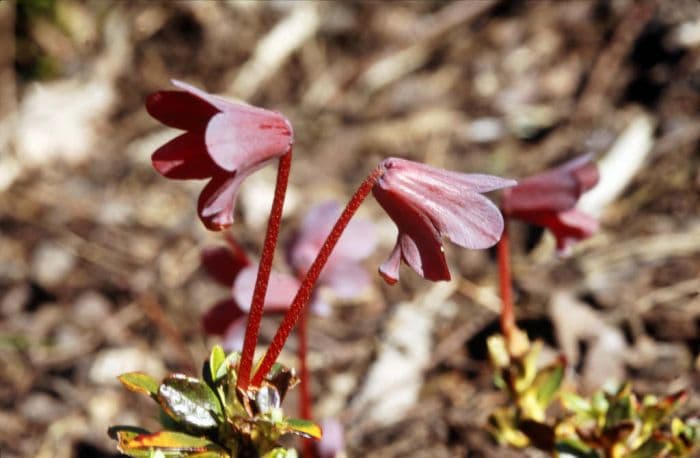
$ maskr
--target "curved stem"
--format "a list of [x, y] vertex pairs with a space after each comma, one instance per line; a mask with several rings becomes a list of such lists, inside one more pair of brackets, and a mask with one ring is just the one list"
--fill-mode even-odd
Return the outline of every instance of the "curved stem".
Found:
[[501, 331], [507, 341], [509, 341], [516, 327], [512, 298], [512, 286], [510, 259], [509, 237], [508, 224], [508, 217], [504, 215], [504, 228], [502, 236], [497, 246], [499, 275], [500, 293], [502, 301], [502, 308], [500, 318], [500, 323]]
[[292, 155], [292, 146], [281, 158], [280, 156], [275, 191], [266, 234], [263, 247], [247, 325], [238, 373], [237, 387], [244, 391], [248, 389], [256, 344], [257, 346], [258, 333], [263, 312], [264, 301], [266, 294], [279, 232], [282, 213], [291, 165]]
[[359, 187], [348, 203], [326, 239], [316, 258], [306, 274], [289, 309], [285, 315], [262, 361], [251, 382], [253, 386], [259, 386], [281, 352], [288, 337], [309, 301], [315, 283], [340, 237], [354, 214], [371, 190], [377, 180], [383, 172], [380, 167], [376, 167]]

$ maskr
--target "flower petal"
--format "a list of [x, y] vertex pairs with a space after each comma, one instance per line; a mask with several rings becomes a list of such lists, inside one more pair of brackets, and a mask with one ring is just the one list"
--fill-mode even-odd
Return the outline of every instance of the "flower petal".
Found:
[[597, 166], [591, 160], [593, 155], [583, 155], [560, 166], [520, 181], [517, 187], [505, 191], [503, 197], [503, 208], [504, 212], [518, 216], [525, 212], [550, 211], [555, 212], [567, 210], [573, 208], [582, 194], [597, 184], [599, 177]]
[[229, 325], [224, 334], [222, 340], [222, 347], [226, 352], [239, 351], [242, 349], [245, 337], [245, 333], [247, 324], [247, 321], [243, 316]]
[[231, 323], [245, 315], [233, 299], [226, 299], [218, 302], [214, 305], [203, 315], [201, 320], [202, 328], [207, 334], [218, 335], [223, 335]]
[[146, 109], [151, 116], [168, 126], [184, 130], [203, 132], [209, 119], [218, 112], [216, 107], [200, 98], [186, 92], [178, 91], [158, 91], [148, 96], [146, 102]]
[[234, 207], [240, 184], [247, 175], [243, 175], [238, 173], [228, 174], [219, 173], [213, 177], [205, 187], [200, 194], [198, 202], [198, 213], [203, 223], [208, 229], [218, 231], [230, 226], [234, 220]]
[[340, 299], [347, 300], [355, 298], [362, 294], [372, 281], [363, 266], [355, 262], [348, 260], [344, 260], [344, 262], [337, 262], [333, 264], [328, 263], [324, 269], [319, 279], [319, 283], [323, 285], [331, 288], [336, 297]]
[[242, 269], [250, 264], [248, 257], [242, 249], [234, 251], [228, 246], [218, 246], [216, 247], [209, 247], [202, 250], [201, 256], [201, 263], [209, 275], [215, 280], [223, 286], [230, 287], [234, 282], [237, 275]]
[[400, 240], [400, 235], [393, 249], [387, 260], [379, 266], [379, 273], [386, 282], [391, 285], [395, 284], [399, 279], [399, 274], [401, 257]]
[[[270, 276], [264, 306], [265, 312], [283, 312], [288, 309], [299, 287], [299, 281], [290, 275], [273, 271]], [[241, 306], [242, 310], [249, 312], [257, 278], [258, 264], [245, 267], [239, 274], [233, 285], [232, 293], [234, 298]]]
[[[414, 201], [410, 200], [410, 196], [403, 192], [395, 192], [390, 179], [386, 180], [380, 179], [372, 190], [375, 197], [398, 227], [399, 231], [399, 243], [402, 257], [414, 271], [423, 277], [430, 280], [447, 280], [451, 278], [448, 269], [438, 231], [432, 222], [414, 206]], [[386, 270], [389, 279], [394, 271], [398, 279], [398, 271]]]
[[429, 200], [427, 195], [425, 202], [425, 210], [440, 234], [446, 236], [454, 243], [465, 248], [476, 249], [484, 249], [495, 245], [501, 237], [504, 225], [502, 214], [496, 205], [487, 198], [479, 194], [470, 192], [462, 195], [459, 202], [448, 199], [443, 199], [437, 204]]
[[247, 105], [235, 105], [235, 108], [231, 108], [212, 117], [207, 126], [205, 140], [208, 152], [216, 164], [227, 171], [240, 171], [250, 168], [257, 168], [269, 161], [286, 153], [290, 148], [292, 141], [292, 131], [289, 123], [281, 114], [260, 110], [251, 110]]
[[153, 153], [152, 160], [153, 167], [164, 176], [174, 179], [200, 179], [210, 177], [220, 170], [206, 152], [203, 133], [199, 132], [187, 132], [166, 143]]

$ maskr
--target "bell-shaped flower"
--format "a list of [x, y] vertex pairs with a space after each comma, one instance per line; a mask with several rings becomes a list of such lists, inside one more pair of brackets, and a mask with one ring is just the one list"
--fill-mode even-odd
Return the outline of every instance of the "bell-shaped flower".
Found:
[[491, 247], [500, 239], [503, 229], [503, 219], [498, 207], [480, 193], [516, 185], [516, 181], [488, 175], [457, 173], [398, 158], [387, 158], [380, 165], [382, 172], [372, 191], [379, 204], [385, 209], [398, 228], [397, 242], [389, 258], [379, 269], [380, 273], [388, 283], [395, 283], [399, 277], [399, 266], [402, 259], [419, 275], [430, 280], [450, 280], [450, 276], [442, 244], [442, 237], [446, 236], [454, 243], [465, 248], [480, 249]]
[[[228, 247], [223, 246], [205, 249], [202, 254], [202, 263], [205, 269], [216, 282], [231, 289], [231, 296], [214, 304], [202, 317], [202, 327], [207, 334], [219, 335], [223, 337], [223, 347], [227, 350], [238, 350], [242, 348], [246, 327], [247, 317], [250, 311], [251, 302], [257, 276], [258, 264], [250, 262], [240, 247], [231, 240]], [[286, 312], [294, 297], [299, 286], [298, 280], [290, 275], [272, 271], [264, 304], [264, 313], [281, 313]]]
[[581, 195], [595, 186], [599, 179], [598, 170], [590, 155], [583, 155], [558, 167], [522, 180], [517, 186], [504, 191], [501, 207], [505, 215], [517, 218], [534, 225], [540, 226], [551, 230], [556, 239], [557, 250], [561, 253], [566, 253], [573, 244], [590, 236], [598, 230], [598, 220], [574, 208]]
[[[353, 218], [348, 224], [325, 265], [317, 283], [318, 287], [328, 287], [337, 298], [345, 300], [356, 298], [372, 281], [360, 262], [370, 256], [376, 246], [376, 232], [373, 223], [367, 219]], [[336, 201], [326, 201], [312, 207], [303, 220], [300, 229], [290, 245], [288, 255], [290, 265], [300, 277], [304, 275], [313, 263], [327, 237], [341, 213], [341, 206]], [[318, 314], [328, 310], [327, 304], [323, 303], [319, 294], [315, 294], [311, 306]]]
[[251, 173], [290, 150], [293, 140], [292, 128], [288, 120], [279, 113], [231, 101], [212, 95], [182, 82], [172, 82], [184, 91], [161, 91], [151, 94], [146, 101], [147, 111], [155, 118], [168, 126], [187, 131], [156, 150], [152, 157], [153, 167], [164, 176], [175, 179], [209, 179], [208, 183], [201, 192], [198, 203], [198, 213], [205, 226], [212, 230], [220, 230], [232, 224], [235, 200], [241, 183]]

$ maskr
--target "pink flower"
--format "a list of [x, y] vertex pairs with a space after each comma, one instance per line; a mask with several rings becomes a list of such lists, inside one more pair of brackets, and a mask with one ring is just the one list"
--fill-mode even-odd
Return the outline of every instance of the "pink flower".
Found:
[[239, 103], [235, 103], [212, 95], [179, 81], [172, 82], [185, 91], [161, 91], [151, 94], [146, 101], [146, 108], [151, 115], [166, 125], [187, 131], [156, 150], [152, 157], [153, 167], [164, 176], [175, 179], [210, 179], [200, 194], [198, 208], [199, 217], [208, 229], [220, 230], [232, 224], [235, 200], [241, 183], [248, 175], [290, 150], [293, 140], [292, 128], [288, 120], [279, 113]]
[[[208, 334], [219, 335], [223, 336], [223, 347], [228, 350], [239, 350], [242, 346], [255, 283], [257, 276], [258, 265], [250, 262], [244, 252], [230, 239], [230, 247], [208, 248], [202, 252], [202, 264], [213, 279], [223, 286], [231, 288], [231, 297], [218, 302], [207, 311], [202, 318], [202, 327]], [[265, 299], [264, 310], [268, 313], [283, 313], [288, 309], [299, 286], [299, 282], [292, 276], [277, 272], [271, 272], [268, 289]]]
[[396, 244], [389, 258], [379, 269], [380, 273], [388, 283], [395, 283], [399, 277], [399, 266], [402, 258], [418, 275], [430, 280], [450, 280], [450, 275], [444, 254], [441, 238], [446, 235], [453, 243], [466, 248], [481, 249], [491, 247], [499, 240], [503, 230], [503, 218], [497, 207], [481, 193], [515, 185], [516, 181], [493, 176], [477, 174], [461, 174], [398, 158], [388, 158], [381, 163], [383, 173], [374, 186], [372, 191], [375, 197], [398, 227], [398, 236]]
[[584, 155], [555, 168], [523, 180], [515, 187], [504, 191], [502, 203], [503, 214], [518, 218], [531, 224], [547, 228], [555, 235], [558, 252], [564, 253], [575, 243], [590, 236], [598, 230], [598, 223], [596, 219], [574, 208], [580, 196], [597, 184], [599, 177], [597, 166], [592, 161], [591, 155]]
[[[360, 262], [368, 257], [376, 248], [376, 238], [374, 225], [368, 220], [354, 217], [348, 224], [326, 264], [319, 278], [317, 286], [328, 286], [339, 299], [351, 299], [357, 297], [370, 283], [371, 279]], [[305, 274], [315, 259], [332, 228], [341, 213], [341, 208], [336, 201], [326, 201], [315, 206], [307, 213], [297, 235], [292, 242], [289, 252], [289, 263], [301, 277]], [[316, 295], [312, 306], [317, 312], [328, 308]]]

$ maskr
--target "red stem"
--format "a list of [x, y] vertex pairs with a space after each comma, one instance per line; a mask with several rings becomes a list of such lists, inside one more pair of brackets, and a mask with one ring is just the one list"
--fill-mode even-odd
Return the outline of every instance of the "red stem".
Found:
[[504, 229], [500, 240], [497, 246], [499, 274], [500, 292], [502, 303], [502, 308], [500, 318], [500, 323], [501, 331], [506, 339], [506, 341], [509, 341], [513, 332], [516, 328], [512, 298], [510, 254], [509, 242], [508, 217], [504, 215]]
[[369, 193], [377, 180], [383, 172], [382, 168], [376, 167], [359, 187], [348, 203], [325, 241], [312, 265], [307, 272], [291, 305], [284, 317], [262, 361], [251, 382], [252, 386], [259, 386], [281, 352], [288, 337], [309, 301], [314, 285], [321, 273], [331, 253], [350, 220]]
[[248, 390], [255, 349], [258, 338], [258, 333], [263, 312], [264, 301], [266, 294], [271, 271], [273, 258], [278, 238], [282, 213], [291, 165], [292, 155], [292, 146], [288, 151], [280, 157], [275, 191], [266, 234], [265, 238], [249, 315], [246, 330], [239, 368], [237, 387], [243, 391]]

